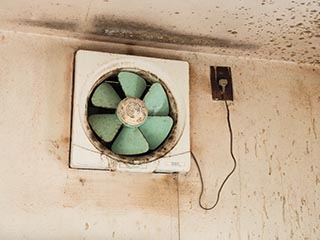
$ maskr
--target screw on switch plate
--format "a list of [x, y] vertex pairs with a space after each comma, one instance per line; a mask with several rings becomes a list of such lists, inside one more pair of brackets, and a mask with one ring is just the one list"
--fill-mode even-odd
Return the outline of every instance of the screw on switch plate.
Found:
[[211, 88], [212, 92], [212, 96], [213, 100], [229, 100], [233, 101], [233, 93], [232, 82], [231, 69], [230, 67], [220, 66], [211, 66], [210, 69]]

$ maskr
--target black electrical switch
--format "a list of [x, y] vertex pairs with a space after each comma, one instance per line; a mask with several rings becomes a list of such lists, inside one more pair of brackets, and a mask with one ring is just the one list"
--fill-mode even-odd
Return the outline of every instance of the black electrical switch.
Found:
[[[211, 88], [212, 92], [212, 99], [215, 100], [229, 100], [233, 101], [233, 95], [232, 80], [231, 69], [230, 67], [220, 66], [211, 66], [210, 69]], [[223, 79], [222, 83], [223, 82], [227, 82], [227, 84], [224, 88], [224, 90], [221, 86], [221, 83], [219, 86], [219, 81], [221, 80]]]

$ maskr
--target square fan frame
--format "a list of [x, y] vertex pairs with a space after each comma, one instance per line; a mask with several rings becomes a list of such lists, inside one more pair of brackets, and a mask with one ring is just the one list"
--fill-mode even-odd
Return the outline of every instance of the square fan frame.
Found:
[[[138, 172], [151, 172], [166, 173], [187, 172], [190, 170], [190, 136], [189, 113], [189, 62], [155, 58], [99, 52], [84, 50], [78, 50], [75, 55], [72, 118], [72, 123], [70, 149], [70, 167], [78, 169], [89, 169]], [[86, 130], [85, 122], [86, 114], [86, 103], [89, 95], [92, 88], [102, 76], [117, 69], [140, 69], [144, 71], [149, 72], [158, 77], [167, 86], [174, 97], [177, 107], [177, 112], [178, 116], [177, 127], [178, 139], [175, 145], [170, 151], [160, 158], [152, 162], [136, 165], [117, 161], [110, 156], [102, 153], [90, 140]]]

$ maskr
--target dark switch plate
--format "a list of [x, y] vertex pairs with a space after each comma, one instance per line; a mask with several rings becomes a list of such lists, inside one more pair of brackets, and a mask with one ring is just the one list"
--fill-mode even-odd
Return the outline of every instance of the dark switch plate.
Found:
[[[215, 100], [229, 100], [233, 101], [233, 95], [232, 80], [231, 69], [230, 67], [220, 66], [210, 66], [210, 77], [211, 81], [212, 99]], [[220, 79], [226, 79], [228, 80], [228, 84], [225, 89], [224, 98], [221, 93], [221, 88], [218, 83]]]

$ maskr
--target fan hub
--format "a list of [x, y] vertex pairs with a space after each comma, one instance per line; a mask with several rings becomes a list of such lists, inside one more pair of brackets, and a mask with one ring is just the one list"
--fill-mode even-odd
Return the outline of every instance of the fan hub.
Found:
[[143, 124], [147, 118], [148, 114], [148, 111], [146, 106], [144, 102], [138, 98], [130, 97], [123, 99], [119, 104], [117, 108], [117, 115], [120, 121], [125, 125], [129, 127], [137, 127]]

